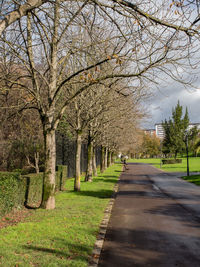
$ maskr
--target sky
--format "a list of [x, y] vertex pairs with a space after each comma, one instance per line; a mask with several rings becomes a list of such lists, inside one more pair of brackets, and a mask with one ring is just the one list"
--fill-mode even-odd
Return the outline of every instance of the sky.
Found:
[[[184, 115], [186, 106], [188, 109], [190, 121], [192, 123], [200, 123], [200, 78], [195, 81], [195, 85], [198, 89], [190, 88], [186, 89], [182, 84], [170, 79], [169, 77], [165, 77], [166, 81], [165, 85], [161, 84], [158, 85], [158, 88], [154, 88], [152, 91], [153, 95], [150, 99], [146, 100], [145, 105], [144, 103], [145, 110], [148, 114], [149, 118], [141, 123], [142, 128], [147, 128], [154, 129], [156, 123], [161, 123], [166, 119], [168, 120], [172, 115], [172, 109], [177, 105], [178, 99], [182, 107], [183, 105], [183, 113]], [[194, 21], [197, 16], [199, 11], [195, 8], [191, 15], [191, 21]], [[182, 73], [183, 77], [187, 77], [189, 70], [184, 73], [184, 70], [180, 67], [177, 72]], [[199, 76], [200, 70], [196, 72], [197, 77]], [[199, 54], [198, 52], [197, 58], [199, 58]], [[170, 14], [170, 16], [174, 14]]]
[[154, 128], [155, 123], [160, 123], [166, 119], [168, 120], [172, 114], [172, 110], [177, 104], [178, 100], [180, 101], [180, 105], [183, 106], [183, 113], [184, 115], [186, 106], [188, 109], [190, 121], [192, 123], [196, 123], [200, 122], [200, 82], [199, 85], [199, 89], [186, 89], [180, 84], [176, 82], [173, 82], [166, 86], [165, 87], [159, 86], [163, 89], [154, 89], [152, 97], [146, 101], [145, 106], [147, 111], [149, 115], [148, 119], [142, 123], [142, 128]]

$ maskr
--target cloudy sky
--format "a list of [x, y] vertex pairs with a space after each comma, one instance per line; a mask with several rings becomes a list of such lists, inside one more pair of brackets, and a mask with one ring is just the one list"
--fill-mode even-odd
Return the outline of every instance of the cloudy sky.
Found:
[[[186, 89], [180, 84], [172, 81], [169, 85], [164, 87], [160, 86], [162, 88], [153, 90], [154, 95], [147, 101], [145, 105], [147, 110], [150, 117], [143, 123], [143, 127], [148, 128], [154, 128], [154, 123], [159, 123], [171, 117], [172, 112], [172, 108], [175, 107], [179, 99], [181, 105], [183, 106], [183, 113], [185, 113], [185, 109], [187, 105], [190, 119], [190, 122], [195, 123], [200, 122], [200, 89]], [[200, 83], [198, 87], [200, 88]]]

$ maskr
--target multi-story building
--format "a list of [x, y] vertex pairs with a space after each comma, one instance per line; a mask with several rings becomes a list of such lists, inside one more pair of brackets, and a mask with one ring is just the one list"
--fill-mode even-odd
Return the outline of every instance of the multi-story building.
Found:
[[[160, 138], [161, 139], [163, 139], [165, 135], [164, 129], [162, 125], [162, 123], [157, 123], [159, 124], [155, 124], [155, 130], [156, 136]], [[188, 131], [189, 130], [196, 126], [198, 130], [199, 129], [200, 131], [200, 123], [190, 123], [188, 127]]]
[[162, 125], [162, 123], [157, 123], [159, 124], [155, 124], [155, 128], [156, 136], [160, 138], [161, 139], [163, 139], [165, 134], [164, 129]]

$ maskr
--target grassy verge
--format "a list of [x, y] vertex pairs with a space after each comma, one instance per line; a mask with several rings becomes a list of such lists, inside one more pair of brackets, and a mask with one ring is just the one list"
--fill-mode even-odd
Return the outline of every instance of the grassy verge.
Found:
[[200, 186], [200, 175], [192, 175], [190, 176], [186, 176], [182, 177], [183, 179], [187, 181], [195, 184], [199, 186]]
[[81, 187], [82, 191], [78, 193], [73, 192], [73, 179], [68, 180], [66, 185], [67, 191], [60, 193], [56, 195], [56, 209], [51, 211], [41, 210], [32, 211], [32, 215], [23, 222], [16, 225], [7, 227], [0, 230], [0, 266], [8, 267], [10, 266], [21, 267], [36, 266], [40, 267], [69, 266], [78, 266], [82, 267], [87, 266], [88, 258], [92, 251], [103, 215], [108, 202], [121, 171], [121, 164], [115, 164], [109, 168], [102, 174], [95, 178], [92, 183], [82, 183]]
[[[182, 158], [182, 163], [176, 164], [168, 164], [162, 165], [161, 169], [168, 172], [186, 172], [187, 170], [187, 162], [186, 158]], [[193, 157], [189, 158], [189, 163], [190, 171], [193, 172], [199, 172], [200, 170], [200, 157]], [[159, 168], [160, 168], [160, 159], [132, 159], [128, 161], [131, 162], [138, 162], [151, 164], [156, 167]]]

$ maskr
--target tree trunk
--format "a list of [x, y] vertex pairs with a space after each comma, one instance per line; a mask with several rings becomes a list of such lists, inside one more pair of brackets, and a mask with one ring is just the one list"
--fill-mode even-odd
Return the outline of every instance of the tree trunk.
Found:
[[105, 147], [105, 161], [104, 159], [105, 163], [105, 169], [107, 169], [108, 165], [108, 149], [109, 148]]
[[92, 159], [93, 169], [93, 175], [96, 176], [97, 176], [97, 172], [96, 159], [96, 149], [94, 145], [93, 148], [93, 155]]
[[88, 160], [86, 173], [85, 177], [85, 181], [87, 181], [91, 182], [92, 180], [92, 176], [93, 168], [92, 163], [93, 151], [93, 147], [91, 137], [89, 133], [88, 138]]
[[111, 165], [111, 151], [109, 149], [108, 154], [108, 159], [107, 166], [110, 167]]
[[81, 173], [81, 153], [82, 137], [82, 133], [81, 131], [77, 131], [76, 149], [76, 161], [75, 166], [76, 164], [75, 169], [76, 169], [75, 174], [74, 187], [74, 191], [80, 191], [80, 187]]
[[114, 164], [115, 158], [114, 152], [111, 152], [111, 160], [112, 164]]
[[61, 138], [62, 136], [62, 165], [65, 165], [65, 137], [62, 133]]
[[105, 170], [105, 147], [102, 146], [101, 149], [101, 161], [100, 170], [102, 174]]
[[56, 151], [55, 134], [55, 130], [48, 130], [44, 132], [44, 136], [45, 154], [45, 165], [43, 181], [43, 191], [41, 207], [47, 209], [54, 209], [55, 207], [55, 176], [56, 156]]
[[34, 153], [35, 163], [35, 169], [37, 174], [39, 174], [39, 152], [38, 151]]

